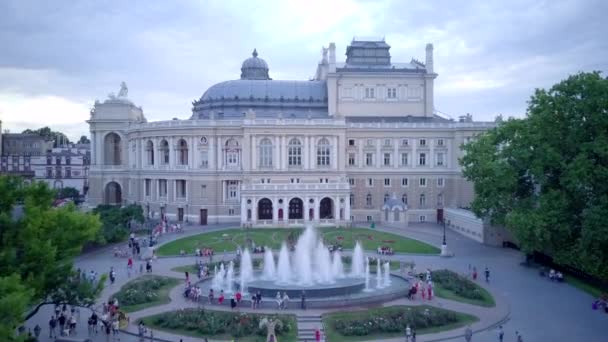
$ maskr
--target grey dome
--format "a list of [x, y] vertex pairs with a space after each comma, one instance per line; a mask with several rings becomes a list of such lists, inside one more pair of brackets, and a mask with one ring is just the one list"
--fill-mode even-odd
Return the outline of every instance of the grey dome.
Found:
[[255, 48], [251, 57], [247, 59], [242, 63], [241, 72], [241, 79], [258, 80], [269, 80], [269, 69], [267, 64], [265, 60], [258, 58], [258, 54]]

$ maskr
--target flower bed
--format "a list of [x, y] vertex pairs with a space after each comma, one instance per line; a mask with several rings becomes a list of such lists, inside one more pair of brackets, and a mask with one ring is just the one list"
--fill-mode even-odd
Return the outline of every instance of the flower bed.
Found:
[[432, 279], [435, 285], [435, 292], [437, 296], [476, 305], [485, 306], [495, 306], [494, 300], [490, 293], [486, 290], [465, 277], [448, 270], [438, 270], [432, 272]]
[[421, 306], [399, 306], [352, 312], [342, 312], [329, 314], [322, 317], [327, 331], [327, 337], [328, 341], [372, 340], [397, 336], [402, 336], [408, 325], [420, 334], [452, 329], [465, 325], [478, 320], [476, 317], [458, 312], [423, 305]]
[[297, 330], [296, 321], [294, 315], [272, 315], [245, 313], [239, 313], [214, 311], [194, 308], [161, 313], [157, 315], [146, 317], [142, 319], [146, 325], [158, 329], [176, 333], [199, 337], [204, 337], [217, 339], [236, 338], [240, 341], [265, 341], [266, 333], [266, 328], [259, 328], [260, 320], [266, 317], [268, 318], [279, 319], [283, 324], [275, 329], [280, 341], [295, 341]]
[[137, 311], [147, 307], [168, 303], [170, 300], [168, 294], [169, 290], [181, 282], [178, 279], [159, 276], [147, 275], [131, 281], [126, 284], [115, 294], [110, 298], [117, 298], [119, 302], [121, 309], [127, 312]]

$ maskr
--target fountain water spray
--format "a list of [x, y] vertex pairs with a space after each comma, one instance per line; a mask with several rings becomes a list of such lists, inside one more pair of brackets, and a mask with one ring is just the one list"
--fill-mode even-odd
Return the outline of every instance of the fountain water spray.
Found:
[[224, 283], [225, 271], [223, 262], [220, 266], [219, 271], [217, 266], [214, 267], [214, 277], [212, 283], [213, 288], [218, 291], [224, 288]]
[[312, 253], [316, 246], [316, 235], [311, 226], [307, 226], [304, 232], [300, 237], [297, 242], [295, 250], [295, 255], [294, 264], [295, 262], [296, 275], [298, 278], [298, 284], [306, 286], [313, 284], [312, 261]]
[[251, 255], [248, 249], [246, 248], [243, 253], [241, 257], [240, 268], [240, 290], [243, 294], [247, 292], [247, 288], [246, 286], [249, 281], [253, 280], [253, 265]]
[[382, 267], [380, 259], [377, 260], [376, 277], [376, 288], [381, 289], [379, 288], [383, 288], [382, 279]]
[[390, 262], [385, 262], [383, 266], [384, 268], [384, 281], [383, 286], [385, 287], [389, 287], [391, 283], [390, 276]]
[[315, 255], [315, 269], [319, 271], [316, 273], [318, 282], [327, 284], [334, 283], [334, 275], [332, 274], [332, 270], [331, 257], [329, 251], [323, 243], [322, 241], [319, 241], [316, 248]]
[[291, 268], [288, 249], [286, 244], [287, 243], [283, 242], [280, 250], [279, 255], [277, 275], [277, 279], [278, 283], [286, 284], [290, 282], [292, 271], [291, 273]]
[[341, 253], [340, 252], [336, 250], [333, 254], [332, 265], [332, 269], [331, 271], [335, 278], [344, 278], [344, 268], [342, 260]]
[[234, 292], [233, 287], [234, 289], [233, 277], [234, 279], [234, 262], [230, 261], [228, 269], [226, 273], [226, 293], [230, 294]]
[[354, 249], [353, 254], [351, 268], [351, 276], [356, 277], [360, 277], [364, 276], [364, 265], [363, 250], [361, 245], [359, 241], [357, 241]]
[[264, 256], [263, 277], [264, 279], [269, 280], [275, 280], [277, 276], [276, 273], [277, 273], [276, 268], [274, 257], [272, 252], [270, 248], [266, 247], [266, 250]]
[[371, 291], [369, 284], [370, 282], [370, 270], [369, 257], [366, 257], [365, 262], [365, 291]]

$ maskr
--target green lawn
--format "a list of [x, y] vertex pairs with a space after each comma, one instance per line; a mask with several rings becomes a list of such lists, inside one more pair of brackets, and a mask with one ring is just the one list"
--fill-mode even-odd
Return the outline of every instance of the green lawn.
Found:
[[433, 277], [433, 291], [435, 296], [474, 305], [486, 307], [495, 307], [495, 302], [493, 296], [484, 288], [472, 281], [454, 272], [447, 270], [437, 270], [432, 273]]
[[[410, 324], [410, 327], [416, 329], [417, 335], [427, 334], [456, 329], [475, 322], [479, 320], [477, 317], [462, 313], [424, 305], [419, 306], [399, 306], [371, 309], [363, 311], [339, 312], [323, 315], [323, 322], [327, 341], [337, 342], [378, 340], [383, 339], [399, 337], [403, 337], [406, 324]], [[355, 335], [343, 335], [339, 332], [338, 325], [343, 324], [350, 325], [354, 327], [362, 327], [366, 322], [382, 319], [385, 330], [392, 330], [392, 332], [380, 332], [376, 331], [359, 336]], [[422, 318], [426, 309], [430, 311], [431, 315], [435, 315], [444, 317], [449, 316], [453, 319], [449, 321], [442, 318], [430, 319], [430, 324], [426, 327], [422, 328], [416, 326], [416, 322], [421, 325], [425, 323]], [[445, 324], [437, 323], [442, 321], [450, 322]]]
[[589, 294], [595, 298], [600, 298], [603, 293], [608, 293], [608, 291], [601, 288], [588, 283], [578, 278], [568, 275], [564, 276], [566, 282], [572, 285]]
[[486, 290], [480, 286], [476, 285], [483, 296], [483, 300], [476, 300], [467, 298], [460, 296], [449, 290], [444, 288], [440, 284], [435, 284], [433, 289], [436, 296], [439, 297], [452, 300], [470, 304], [475, 305], [486, 307], [495, 307], [495, 302], [491, 294]]
[[[189, 254], [193, 253], [196, 248], [212, 248], [217, 253], [236, 250], [237, 246], [244, 246], [247, 239], [253, 240], [257, 246], [265, 245], [275, 250], [280, 248], [282, 241], [286, 240], [290, 234], [295, 239], [301, 233], [302, 229], [278, 228], [274, 229], [232, 229], [195, 235], [173, 241], [159, 247], [157, 253], [162, 256], [173, 255], [179, 255], [182, 249]], [[364, 249], [373, 250], [380, 246], [390, 246], [395, 252], [402, 253], [431, 254], [439, 254], [439, 249], [423, 242], [393, 234], [365, 228], [318, 228], [317, 230], [323, 237], [327, 244], [340, 244], [348, 250], [354, 248], [355, 242], [360, 240]]]
[[169, 294], [170, 290], [180, 283], [179, 279], [161, 276], [151, 275], [146, 275], [130, 281], [121, 287], [119, 291], [109, 298], [118, 298], [121, 310], [128, 312], [135, 312], [149, 307], [166, 304], [170, 302]]
[[[204, 314], [208, 317], [206, 320], [201, 320], [199, 315], [196, 319], [192, 315], [196, 309], [185, 309], [179, 313], [180, 317], [171, 317], [177, 314], [177, 311], [167, 312], [151, 316], [145, 317], [141, 319], [146, 326], [163, 331], [176, 334], [201, 338], [209, 338], [214, 340], [248, 342], [265, 342], [267, 337], [253, 334], [246, 336], [235, 338], [226, 330], [233, 331], [240, 329], [239, 324], [243, 323], [248, 324], [252, 324], [257, 328], [258, 319], [270, 316], [263, 314], [246, 313], [246, 318], [241, 314], [237, 312], [228, 312], [208, 310], [204, 310]], [[297, 341], [297, 323], [294, 315], [278, 315], [282, 322], [291, 326], [290, 332], [278, 336], [278, 341], [293, 342]], [[223, 332], [215, 334], [204, 334], [202, 329], [208, 329], [212, 327], [215, 329], [223, 330]]]

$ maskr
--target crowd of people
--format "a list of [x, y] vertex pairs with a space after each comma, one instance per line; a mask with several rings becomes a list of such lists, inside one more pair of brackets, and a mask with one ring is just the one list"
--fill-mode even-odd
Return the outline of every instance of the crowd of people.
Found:
[[377, 249], [377, 254], [384, 255], [393, 255], [394, 253], [393, 249], [391, 247], [385, 246], [379, 246]]
[[427, 269], [424, 274], [419, 275], [421, 276], [416, 281], [416, 278], [412, 279], [412, 285], [408, 292], [408, 299], [415, 300], [418, 294], [419, 294], [422, 300], [431, 300], [434, 296], [433, 284], [432, 279], [432, 273], [430, 269]]

